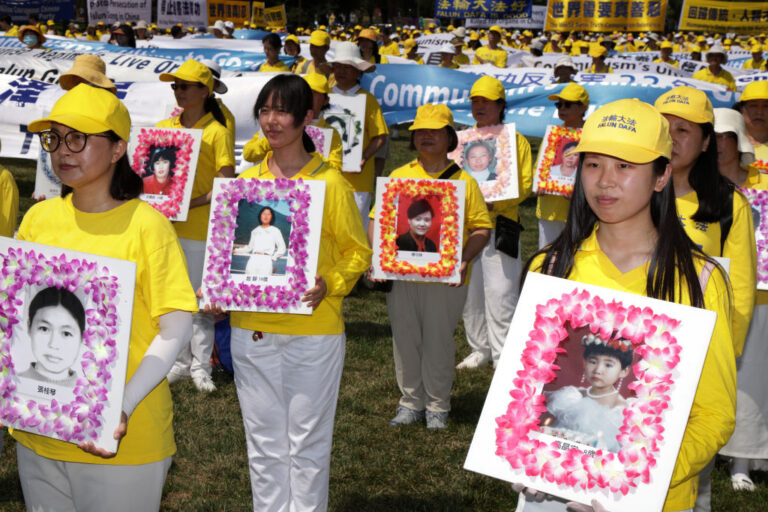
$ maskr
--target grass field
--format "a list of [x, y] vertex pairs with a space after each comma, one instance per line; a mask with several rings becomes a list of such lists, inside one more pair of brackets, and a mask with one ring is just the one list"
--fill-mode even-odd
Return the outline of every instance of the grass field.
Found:
[[[463, 470], [462, 466], [492, 375], [491, 368], [456, 373], [449, 428], [441, 432], [428, 432], [422, 425], [393, 429], [386, 422], [393, 415], [399, 396], [394, 376], [390, 331], [383, 294], [364, 291], [346, 299], [344, 305], [347, 334], [347, 350], [336, 419], [330, 481], [330, 509], [336, 511], [506, 511], [515, 509], [516, 495], [506, 483]], [[198, 394], [189, 380], [173, 385], [177, 450], [166, 484], [162, 510], [177, 511], [241, 511], [250, 508], [250, 491], [242, 424], [233, 379], [227, 373], [217, 372], [214, 377], [218, 390], [210, 395]], [[719, 463], [714, 476], [713, 511], [747, 512], [768, 510], [768, 476], [764, 473], [755, 473], [758, 491], [754, 493], [736, 493], [731, 489], [726, 466]], [[14, 442], [7, 435], [0, 462], [0, 512], [25, 510], [15, 464]], [[537, 244], [535, 201], [528, 199], [522, 206], [524, 256], [528, 256]], [[1, 160], [16, 176], [22, 198], [29, 198], [33, 188], [34, 169], [31, 162]], [[391, 170], [413, 157], [405, 149], [407, 132], [401, 131], [401, 138], [393, 143], [393, 155], [386, 167]], [[461, 324], [455, 334], [458, 361], [469, 353]], [[22, 212], [29, 207], [31, 200], [22, 199]]]

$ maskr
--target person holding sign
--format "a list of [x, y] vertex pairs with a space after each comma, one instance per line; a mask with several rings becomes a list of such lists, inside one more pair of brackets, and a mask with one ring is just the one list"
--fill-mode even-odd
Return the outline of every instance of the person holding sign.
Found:
[[[29, 123], [30, 132], [39, 132], [43, 149], [51, 153], [52, 168], [63, 184], [62, 195], [33, 205], [23, 218], [18, 234], [19, 239], [136, 262], [137, 268], [132, 320], [120, 326], [131, 330], [122, 420], [113, 437], [121, 442], [116, 453], [109, 453], [89, 442], [78, 445], [14, 429], [19, 472], [25, 502], [28, 510], [55, 510], [102, 511], [108, 502], [110, 511], [159, 510], [165, 478], [176, 449], [173, 435], [171, 394], [165, 376], [181, 348], [188, 342], [192, 329], [191, 314], [198, 306], [186, 272], [184, 255], [169, 220], [138, 197], [142, 189], [141, 178], [131, 169], [126, 152], [131, 123], [127, 109], [111, 92], [80, 83], [55, 102], [49, 117]], [[33, 330], [43, 320], [42, 313], [60, 309], [53, 304], [76, 303], [77, 298], [40, 298], [41, 306], [30, 319]], [[70, 305], [69, 312], [82, 333], [79, 309]], [[66, 312], [56, 318], [67, 320]]]
[[[727, 441], [733, 429], [736, 400], [736, 370], [730, 323], [731, 309], [728, 281], [724, 271], [691, 241], [677, 218], [675, 193], [672, 175], [673, 144], [667, 120], [653, 107], [636, 99], [624, 99], [602, 106], [587, 119], [576, 151], [581, 156], [566, 227], [554, 243], [536, 253], [526, 265], [526, 269], [572, 280], [706, 309], [717, 312], [716, 322], [672, 476], [663, 510], [676, 511], [691, 510], [696, 499], [696, 476]], [[540, 492], [515, 486], [526, 494], [525, 511], [565, 510], [567, 504], [549, 499]], [[570, 510], [592, 510], [582, 504], [568, 504]], [[611, 116], [624, 118], [624, 123], [607, 121]], [[594, 510], [604, 510], [603, 506], [593, 500]]]

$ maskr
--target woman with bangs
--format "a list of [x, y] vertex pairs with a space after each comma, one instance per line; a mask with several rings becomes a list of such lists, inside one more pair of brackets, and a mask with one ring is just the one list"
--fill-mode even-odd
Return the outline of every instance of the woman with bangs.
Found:
[[[184, 111], [179, 115], [159, 122], [155, 126], [165, 128], [191, 128], [203, 130], [202, 138], [187, 220], [173, 223], [186, 256], [190, 279], [195, 290], [201, 287], [213, 181], [217, 177], [234, 178], [234, 144], [232, 132], [228, 129], [225, 115], [213, 93], [215, 82], [210, 67], [191, 59], [186, 61], [174, 73], [164, 73], [159, 76], [161, 81], [170, 82], [178, 105]], [[216, 388], [211, 378], [210, 358], [214, 343], [214, 316], [198, 312], [193, 319], [193, 335], [189, 346], [181, 354], [168, 375], [169, 382], [175, 382], [191, 375], [195, 387], [202, 392], [213, 392]]]
[[314, 310], [311, 315], [247, 312], [231, 312], [232, 337], [231, 346], [236, 385], [245, 427], [254, 510], [327, 510], [330, 460], [334, 418], [345, 351], [345, 335], [340, 303], [370, 264], [371, 253], [351, 189], [339, 172], [320, 158], [304, 128], [313, 122], [313, 94], [308, 82], [296, 75], [277, 75], [263, 87], [254, 106], [254, 113], [271, 148], [260, 163], [241, 174], [239, 178], [323, 180], [326, 185], [317, 275], [301, 300]]
[[[677, 219], [672, 165], [673, 147], [666, 119], [650, 106], [633, 98], [611, 103], [600, 108], [587, 119], [576, 152], [581, 155], [566, 226], [558, 238], [533, 256], [525, 269], [572, 280], [715, 311], [717, 319], [683, 438], [664, 507], [668, 511], [692, 511], [696, 496], [695, 477], [729, 438], [734, 426], [736, 383], [733, 344], [731, 340], [729, 287], [723, 271], [690, 240]], [[606, 510], [597, 500], [590, 506], [574, 503], [567, 504], [531, 489], [516, 485], [515, 489], [526, 494], [525, 511], [550, 510]], [[637, 131], [628, 130], [615, 123], [600, 123], [608, 116], [632, 117]]]

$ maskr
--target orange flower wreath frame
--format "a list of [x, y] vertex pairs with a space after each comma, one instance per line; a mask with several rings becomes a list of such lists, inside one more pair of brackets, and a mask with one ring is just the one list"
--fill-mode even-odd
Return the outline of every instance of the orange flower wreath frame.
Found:
[[[458, 262], [459, 240], [458, 204], [457, 187], [449, 180], [438, 180], [395, 179], [387, 183], [382, 199], [383, 206], [379, 215], [381, 240], [380, 266], [383, 271], [404, 276], [411, 275], [419, 275], [423, 277], [440, 278], [451, 277]], [[417, 200], [431, 196], [440, 196], [443, 217], [440, 232], [440, 261], [418, 265], [397, 259], [396, 232], [397, 211], [396, 200], [402, 193]]]
[[562, 184], [555, 180], [550, 180], [550, 171], [558, 150], [563, 139], [570, 139], [579, 142], [581, 134], [581, 129], [575, 129], [562, 126], [551, 126], [545, 140], [544, 153], [540, 159], [536, 170], [537, 190], [547, 194], [569, 197], [573, 194], [573, 184]]

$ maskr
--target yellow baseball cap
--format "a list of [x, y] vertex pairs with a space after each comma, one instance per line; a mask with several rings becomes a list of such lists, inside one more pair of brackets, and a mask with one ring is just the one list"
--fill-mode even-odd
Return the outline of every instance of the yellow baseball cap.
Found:
[[359, 32], [357, 38], [358, 40], [362, 38], [370, 40], [376, 42], [377, 38], [375, 31], [369, 28], [368, 29], [364, 29]]
[[451, 110], [444, 104], [426, 104], [418, 107], [413, 124], [409, 128], [410, 131], [422, 129], [440, 129], [449, 126], [453, 129], [453, 116]]
[[479, 40], [479, 35], [478, 33], [473, 31], [473, 32], [470, 33], [470, 41], [474, 41]]
[[661, 43], [660, 48], [663, 49], [667, 48], [672, 49], [673, 47], [672, 43], [669, 41], [665, 41]]
[[710, 101], [704, 92], [688, 86], [679, 86], [664, 93], [656, 100], [655, 106], [659, 113], [673, 115], [694, 123], [714, 123], [714, 118], [713, 107]]
[[129, 113], [124, 104], [110, 91], [85, 84], [78, 84], [58, 99], [54, 105], [48, 117], [31, 122], [28, 126], [29, 132], [40, 132], [51, 128], [51, 123], [59, 123], [86, 134], [92, 134], [112, 131], [125, 141], [130, 138], [131, 121]]
[[604, 46], [595, 46], [589, 51], [589, 55], [594, 58], [598, 58], [606, 56], [607, 50]]
[[478, 79], [473, 85], [470, 92], [470, 98], [479, 96], [494, 101], [506, 98], [506, 92], [502, 83], [496, 78], [486, 75]]
[[496, 32], [500, 35], [502, 34], [502, 30], [500, 26], [496, 25], [492, 26], [488, 29], [488, 32]]
[[738, 100], [739, 103], [752, 100], [764, 99], [768, 99], [768, 81], [760, 80], [762, 81], [755, 81], [751, 82], [745, 87]]
[[322, 30], [316, 30], [311, 33], [309, 43], [310, 45], [319, 46], [330, 46], [330, 37], [328, 33]]
[[634, 163], [649, 163], [662, 156], [670, 159], [672, 150], [672, 142], [667, 121], [654, 107], [637, 99], [633, 98], [615, 101], [601, 107], [588, 117], [582, 130], [578, 146], [568, 154], [589, 152], [603, 154]]
[[327, 78], [322, 74], [314, 72], [304, 75], [303, 77], [313, 91], [323, 94], [330, 94], [330, 89]]
[[298, 39], [295, 35], [291, 34], [292, 35], [288, 35], [285, 39], [284, 42], [288, 42], [289, 41], [293, 42], [298, 45], [300, 44]]
[[575, 82], [571, 82], [564, 87], [560, 93], [549, 95], [548, 98], [551, 101], [563, 100], [573, 102], [578, 102], [588, 106], [590, 101], [588, 93], [585, 88]]
[[405, 50], [409, 50], [417, 46], [415, 39], [411, 38], [404, 40], [404, 48]]
[[159, 77], [160, 81], [167, 82], [172, 82], [176, 79], [200, 83], [208, 87], [209, 93], [213, 91], [214, 81], [211, 71], [207, 66], [193, 59], [188, 59], [173, 73], [162, 73]]

